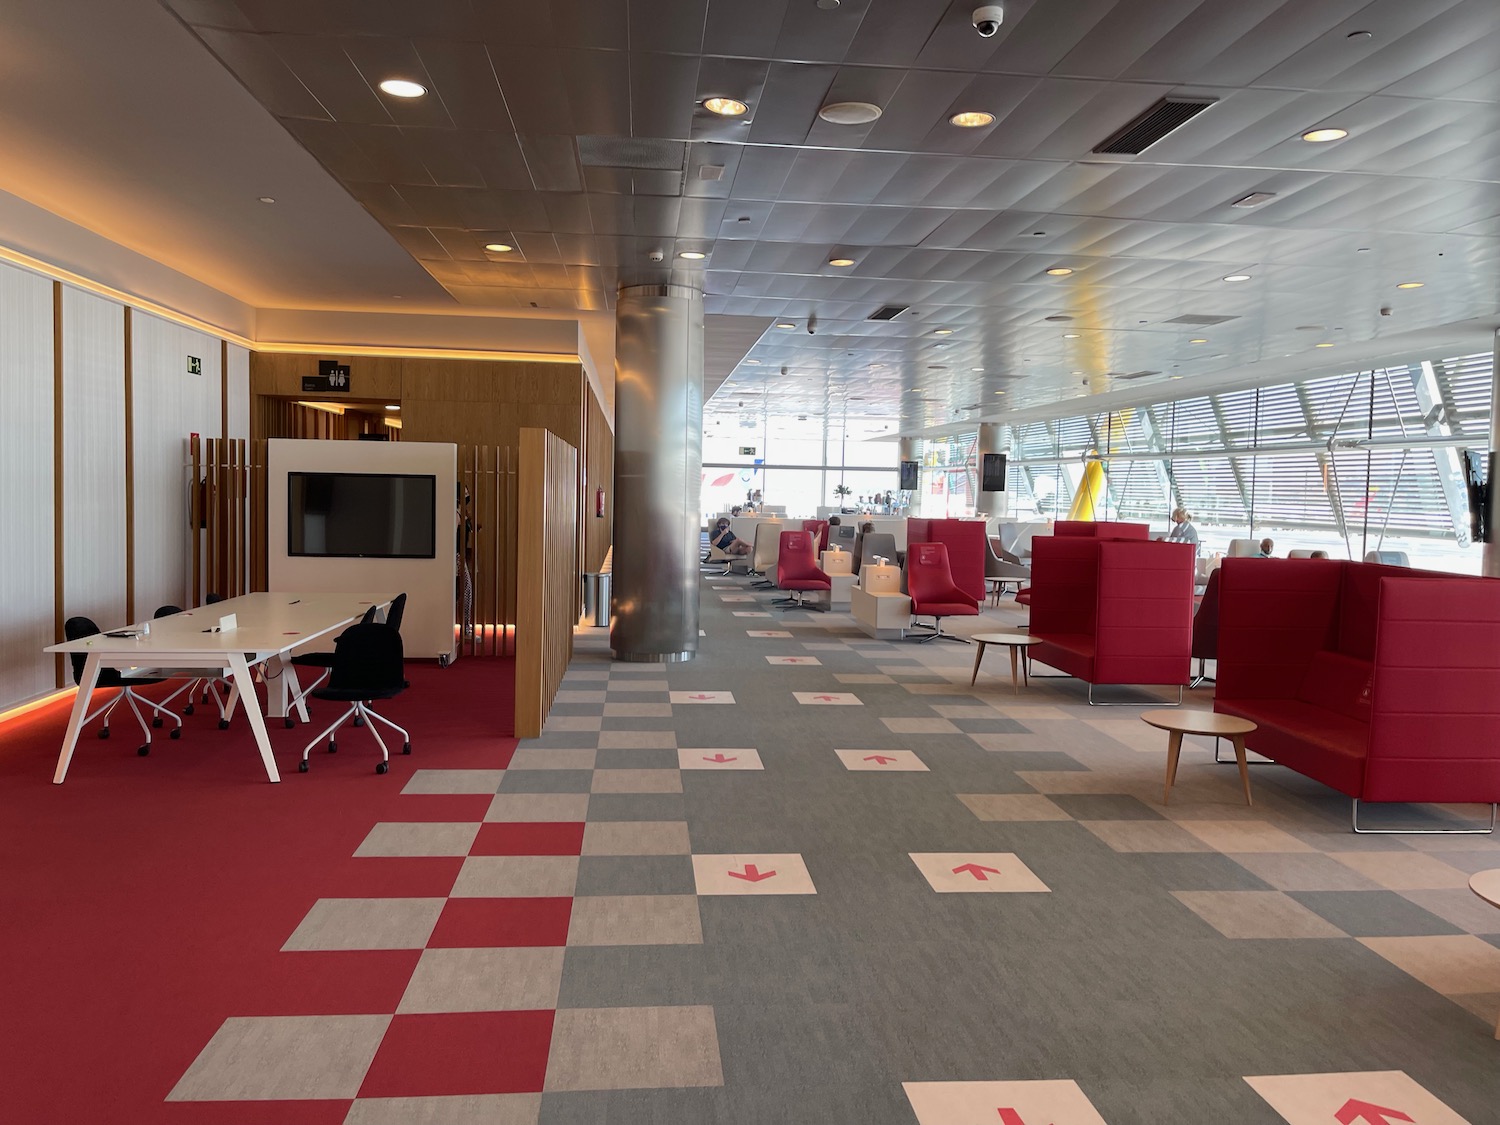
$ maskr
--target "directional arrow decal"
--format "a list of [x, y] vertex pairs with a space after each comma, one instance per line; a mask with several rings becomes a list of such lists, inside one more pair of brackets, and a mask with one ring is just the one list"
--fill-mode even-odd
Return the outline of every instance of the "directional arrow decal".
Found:
[[875, 754], [863, 758], [864, 761], [872, 761], [879, 765], [895, 762], [896, 758]]
[[715, 697], [710, 694], [698, 693], [689, 695], [688, 698], [696, 700], [709, 700]]
[[996, 874], [1001, 873], [998, 869], [973, 863], [967, 863], [951, 869], [954, 874], [963, 873], [968, 873], [972, 875], [979, 881], [989, 881], [986, 872]]
[[731, 877], [754, 883], [776, 876], [776, 870], [761, 872], [755, 864], [746, 864], [743, 872], [730, 871], [726, 873]]
[[1357, 1099], [1349, 1099], [1335, 1115], [1336, 1120], [1342, 1125], [1352, 1125], [1354, 1121], [1363, 1120], [1372, 1125], [1388, 1125], [1392, 1122], [1415, 1122], [1412, 1117], [1398, 1110], [1383, 1107]]
[[738, 760], [735, 756], [727, 756], [720, 752], [713, 756], [704, 756], [702, 760], [721, 764]]
[[998, 1112], [1002, 1125], [1026, 1125], [1018, 1111], [1013, 1108], [999, 1108]]
[[812, 697], [817, 701], [832, 702], [836, 699], [831, 695], [816, 695]]

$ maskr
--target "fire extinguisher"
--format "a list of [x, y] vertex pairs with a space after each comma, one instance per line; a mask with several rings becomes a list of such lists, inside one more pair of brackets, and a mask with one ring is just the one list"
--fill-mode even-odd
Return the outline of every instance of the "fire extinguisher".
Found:
[[595, 498], [595, 512], [596, 518], [603, 518], [605, 515], [606, 504], [605, 495], [605, 490], [601, 487], [596, 487]]

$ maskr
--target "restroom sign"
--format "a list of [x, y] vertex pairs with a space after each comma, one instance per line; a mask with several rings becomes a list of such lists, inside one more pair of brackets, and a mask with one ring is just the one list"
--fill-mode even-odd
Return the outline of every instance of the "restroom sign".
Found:
[[302, 381], [302, 392], [322, 392], [349, 393], [351, 386], [350, 369], [348, 365], [328, 360], [320, 360], [317, 376], [303, 376]]

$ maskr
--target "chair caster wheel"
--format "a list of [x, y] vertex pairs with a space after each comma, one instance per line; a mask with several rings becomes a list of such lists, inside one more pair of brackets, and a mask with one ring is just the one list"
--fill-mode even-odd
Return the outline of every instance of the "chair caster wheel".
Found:
[[176, 740], [180, 739], [182, 731], [180, 727], [178, 727], [169, 732], [169, 739]]
[[411, 745], [409, 741], [403, 742], [402, 753], [404, 755], [411, 755]]
[[389, 765], [387, 761], [381, 761], [375, 766], [377, 774], [382, 775], [388, 773]]
[[151, 726], [156, 729], [160, 729], [163, 725], [163, 719], [159, 716], [155, 716], [151, 722]]
[[108, 739], [110, 735], [110, 731], [108, 727], [104, 727], [98, 732], [97, 737], [102, 740], [104, 739]]
[[137, 751], [138, 756], [145, 757], [149, 755], [150, 751], [150, 744], [146, 744], [139, 747]]
[[190, 703], [185, 706], [183, 713], [184, 715], [191, 716], [194, 712], [195, 704]]
[[294, 717], [288, 716], [284, 718], [284, 727], [287, 729], [293, 729], [295, 725]]
[[352, 725], [356, 727], [360, 727], [364, 726], [364, 720], [362, 716], [355, 716], [352, 721]]
[[298, 762], [298, 771], [302, 773], [308, 772], [309, 768], [309, 762], [305, 759]]
[[331, 739], [328, 744], [327, 751], [329, 754], [333, 754], [337, 753], [337, 746], [336, 741]]
[[229, 720], [221, 718], [218, 723], [218, 729], [223, 730], [228, 729], [230, 725]]

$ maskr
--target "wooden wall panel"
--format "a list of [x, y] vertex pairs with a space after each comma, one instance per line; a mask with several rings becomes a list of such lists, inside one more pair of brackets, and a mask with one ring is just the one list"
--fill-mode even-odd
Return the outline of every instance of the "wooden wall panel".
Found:
[[0, 429], [0, 595], [0, 707], [31, 699], [55, 689], [55, 660], [40, 651], [55, 639], [54, 468], [54, 314], [53, 283], [44, 277], [0, 264]]
[[[191, 605], [195, 598], [189, 582], [191, 551], [188, 516], [190, 501], [188, 434], [217, 435], [222, 427], [220, 355], [220, 340], [138, 311], [132, 317], [132, 395], [134, 518], [134, 606], [137, 617], [147, 617], [161, 604]], [[201, 358], [202, 374], [188, 373], [188, 356]]]
[[530, 427], [521, 430], [518, 477], [516, 672], [515, 735], [520, 738], [538, 737], [572, 655], [573, 628], [576, 622], [578, 454], [575, 448], [546, 430]]
[[519, 432], [524, 426], [548, 429], [576, 448], [581, 444], [583, 373], [581, 365], [525, 362], [406, 359], [404, 363], [401, 395], [403, 438], [410, 441], [451, 441], [461, 444], [518, 446]]
[[401, 402], [403, 358], [397, 357], [370, 357], [327, 355], [294, 355], [254, 352], [250, 361], [251, 394], [295, 399], [312, 397], [302, 390], [301, 382], [303, 375], [317, 375], [319, 360], [333, 360], [351, 366], [351, 389], [348, 395], [318, 397], [336, 397], [340, 400], [392, 403]]
[[[582, 539], [581, 570], [586, 573], [599, 573], [611, 545], [614, 513], [614, 435], [591, 387], [585, 386], [584, 421], [582, 511]], [[605, 499], [603, 518], [596, 514], [596, 491], [603, 487]]]
[[84, 615], [92, 618], [106, 629], [127, 623], [124, 401], [124, 307], [115, 302], [65, 285], [62, 289], [63, 459], [62, 485], [63, 601], [66, 616]]

